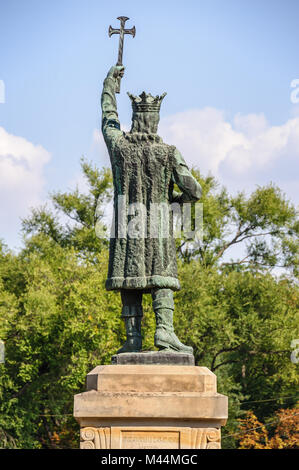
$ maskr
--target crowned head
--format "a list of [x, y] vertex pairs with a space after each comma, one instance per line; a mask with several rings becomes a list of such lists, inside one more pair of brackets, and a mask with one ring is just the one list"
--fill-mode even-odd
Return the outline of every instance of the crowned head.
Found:
[[160, 117], [159, 114], [162, 101], [166, 94], [165, 92], [160, 96], [158, 95], [155, 97], [150, 94], [143, 92], [139, 96], [135, 96], [129, 93], [128, 94], [131, 100], [133, 113], [132, 118], [132, 122], [131, 133], [136, 132], [149, 133], [156, 134]]

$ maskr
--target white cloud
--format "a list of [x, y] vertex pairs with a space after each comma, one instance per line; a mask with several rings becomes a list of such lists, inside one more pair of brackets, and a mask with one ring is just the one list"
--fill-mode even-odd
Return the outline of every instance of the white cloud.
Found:
[[221, 162], [230, 151], [235, 147], [246, 146], [246, 137], [241, 133], [233, 129], [231, 124], [224, 119], [224, 113], [214, 108], [205, 108], [192, 110], [175, 114], [161, 120], [159, 131], [165, 142], [176, 145], [183, 155], [188, 163], [201, 168], [203, 172], [211, 171], [216, 173]]
[[294, 117], [299, 117], [299, 105], [293, 105], [291, 109], [291, 110], [290, 114]]
[[45, 164], [50, 160], [50, 153], [39, 145], [35, 145], [24, 138], [10, 134], [4, 128], [0, 127], [0, 209], [1, 215], [0, 238], [3, 238], [11, 243], [12, 239], [14, 244], [18, 243], [17, 235], [20, 227], [20, 218], [28, 214], [30, 207], [38, 205], [42, 202], [41, 197], [45, 181], [44, 180], [43, 172]]
[[299, 144], [299, 117], [295, 117], [279, 126], [270, 126], [263, 114], [235, 115], [231, 122], [227, 120], [224, 113], [214, 108], [204, 108], [187, 111], [170, 116], [161, 120], [159, 132], [165, 142], [176, 145], [189, 165], [199, 168], [204, 175], [210, 172], [219, 179], [219, 181], [234, 190], [252, 190], [256, 184], [266, 184], [272, 181], [281, 186], [288, 196], [298, 201], [297, 192], [294, 188], [298, 181], [296, 174], [296, 165], [298, 170]]

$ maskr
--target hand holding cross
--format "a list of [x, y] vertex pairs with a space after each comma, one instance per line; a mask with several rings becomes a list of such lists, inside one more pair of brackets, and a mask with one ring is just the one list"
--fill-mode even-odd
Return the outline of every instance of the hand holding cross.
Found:
[[[129, 18], [124, 16], [121, 16], [116, 19], [120, 20], [120, 29], [115, 29], [110, 26], [108, 32], [110, 38], [113, 34], [120, 34], [119, 41], [118, 60], [116, 65], [118, 66], [122, 66], [123, 55], [123, 51], [124, 35], [127, 34], [131, 34], [134, 38], [136, 32], [135, 25], [134, 27], [130, 29], [124, 29], [125, 23]], [[120, 83], [121, 77], [119, 77], [118, 80], [117, 88], [116, 89], [116, 93], [120, 93]]]

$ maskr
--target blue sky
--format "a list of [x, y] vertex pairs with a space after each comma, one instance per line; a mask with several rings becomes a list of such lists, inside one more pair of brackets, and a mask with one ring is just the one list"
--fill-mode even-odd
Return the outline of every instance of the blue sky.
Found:
[[109, 68], [117, 59], [118, 38], [107, 34], [109, 24], [118, 28], [117, 16], [124, 15], [130, 17], [126, 27], [136, 26], [136, 38], [125, 37], [124, 63], [126, 71], [118, 101], [121, 122], [129, 127], [131, 112], [127, 91], [137, 94], [144, 90], [155, 94], [168, 91], [161, 110], [161, 134], [165, 141], [176, 144], [189, 164], [216, 175], [220, 182], [235, 191], [245, 189], [250, 192], [257, 185], [274, 181], [297, 204], [299, 141], [299, 104], [291, 102], [291, 81], [299, 78], [298, 46], [299, 42], [299, 2], [295, 0], [227, 0], [143, 1], [57, 0], [1, 0], [0, 31], [0, 79], [5, 83], [5, 103], [0, 103], [0, 204], [1, 220], [0, 235], [12, 248], [20, 244], [20, 218], [28, 214], [30, 207], [46, 201], [48, 192], [57, 189], [64, 190], [80, 182], [79, 160], [82, 154], [100, 165], [110, 164], [101, 138], [97, 133], [100, 123], [100, 97], [102, 82]]

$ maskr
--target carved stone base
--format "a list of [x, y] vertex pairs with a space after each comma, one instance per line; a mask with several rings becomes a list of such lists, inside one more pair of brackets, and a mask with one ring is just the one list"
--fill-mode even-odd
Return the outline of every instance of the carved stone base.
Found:
[[81, 437], [80, 448], [83, 449], [176, 449], [220, 449], [220, 430], [216, 428], [202, 428], [150, 426], [132, 427], [86, 427], [81, 429]]
[[98, 366], [87, 375], [87, 391], [75, 396], [74, 407], [74, 416], [81, 426], [81, 439], [80, 448], [85, 449], [212, 449], [220, 448], [220, 427], [226, 423], [227, 415], [227, 397], [216, 392], [216, 376], [205, 367], [166, 365], [112, 365], [108, 366]]

